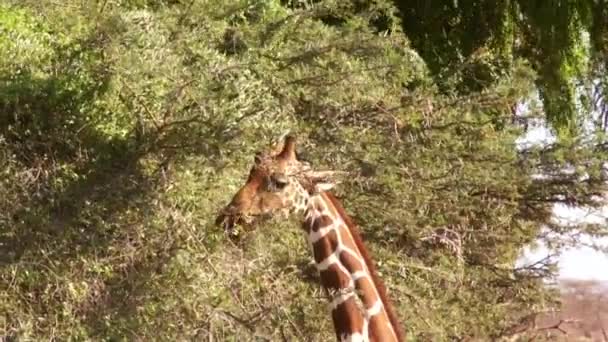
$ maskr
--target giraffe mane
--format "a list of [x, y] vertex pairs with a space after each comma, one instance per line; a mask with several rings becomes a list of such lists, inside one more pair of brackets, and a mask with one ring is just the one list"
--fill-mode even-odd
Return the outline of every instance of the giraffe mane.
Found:
[[366, 265], [368, 269], [373, 283], [377, 290], [385, 309], [391, 324], [399, 341], [404, 341], [404, 333], [399, 323], [393, 307], [392, 303], [388, 298], [384, 284], [378, 276], [376, 272], [376, 269], [368, 251], [364, 244], [357, 226], [348, 215], [338, 199], [331, 192], [324, 192], [324, 194], [341, 217], [345, 223]]

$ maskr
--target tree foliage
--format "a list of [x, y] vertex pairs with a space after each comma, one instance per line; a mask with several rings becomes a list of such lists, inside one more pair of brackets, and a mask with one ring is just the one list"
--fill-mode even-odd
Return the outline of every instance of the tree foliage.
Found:
[[[325, 340], [334, 338], [330, 319], [297, 222], [276, 220], [233, 243], [212, 220], [243, 180], [255, 152], [289, 129], [296, 133], [313, 163], [346, 171], [352, 175], [337, 193], [363, 232], [409, 337], [414, 340], [444, 340], [501, 337], [525, 313], [557, 304], [554, 291], [543, 284], [556, 273], [553, 265], [514, 266], [522, 248], [544, 231], [606, 233], [598, 226], [561, 227], [551, 222], [553, 203], [597, 206], [602, 191], [601, 166], [604, 152], [592, 141], [575, 138], [544, 148], [517, 150], [516, 142], [523, 129], [512, 117], [513, 104], [526, 100], [532, 112], [519, 121], [532, 121], [542, 106], [533, 99], [540, 70], [533, 62], [511, 57], [499, 76], [465, 90], [449, 78], [472, 66], [453, 56], [464, 43], [450, 37], [451, 43], [432, 45], [451, 61], [432, 61], [419, 45], [437, 39], [399, 26], [398, 9], [388, 2], [340, 4], [329, 1], [316, 3], [265, 1], [105, 1], [95, 2], [14, 1], [0, 5], [0, 173], [0, 335], [21, 340], [60, 339], [112, 339]], [[466, 49], [472, 51], [489, 38], [480, 34]], [[426, 28], [429, 34], [439, 35], [439, 28]], [[409, 14], [400, 6], [402, 19]], [[521, 35], [513, 30], [512, 41]]]
[[496, 81], [512, 70], [509, 66], [519, 58], [526, 59], [537, 73], [537, 87], [542, 99], [547, 118], [557, 130], [566, 133], [578, 130], [584, 118], [580, 118], [581, 106], [589, 113], [595, 108], [579, 103], [580, 85], [596, 79], [598, 70], [605, 63], [606, 39], [608, 33], [607, 8], [605, 0], [561, 1], [505, 1], [485, 1], [453, 2], [443, 1], [395, 2], [399, 8], [404, 30], [412, 40], [412, 44], [425, 60], [440, 83], [448, 83], [448, 89], [453, 88], [455, 81], [459, 91], [479, 90]]

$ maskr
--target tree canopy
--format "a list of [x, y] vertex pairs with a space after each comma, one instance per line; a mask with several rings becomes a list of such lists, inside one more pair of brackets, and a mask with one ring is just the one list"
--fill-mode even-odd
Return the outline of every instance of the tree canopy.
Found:
[[[510, 66], [517, 59], [525, 59], [537, 73], [536, 84], [542, 100], [547, 118], [556, 129], [570, 132], [578, 129], [582, 120], [580, 113], [589, 113], [597, 108], [588, 101], [580, 101], [590, 90], [584, 91], [584, 86], [600, 78], [604, 89], [608, 42], [608, 7], [604, 0], [583, 0], [519, 1], [506, 0], [502, 1], [396, 1], [402, 20], [404, 30], [440, 83], [455, 82], [459, 92], [483, 89], [513, 70]], [[449, 83], [448, 90], [455, 85]]]

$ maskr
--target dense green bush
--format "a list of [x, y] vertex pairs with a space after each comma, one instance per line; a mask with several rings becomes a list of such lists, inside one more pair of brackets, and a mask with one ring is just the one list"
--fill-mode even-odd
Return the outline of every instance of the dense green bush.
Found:
[[[24, 340], [57, 339], [113, 339], [333, 340], [332, 324], [298, 224], [276, 220], [254, 232], [243, 232], [241, 241], [231, 241], [213, 223], [216, 213], [243, 182], [254, 153], [287, 130], [294, 131], [315, 164], [351, 172], [352, 176], [337, 192], [363, 232], [407, 332], [412, 340], [442, 340], [497, 337], [527, 311], [553, 305], [552, 293], [542, 283], [552, 273], [513, 267], [521, 247], [533, 241], [542, 225], [549, 222], [550, 203], [561, 194], [569, 191], [571, 203], [591, 203], [591, 196], [599, 193], [599, 154], [586, 154], [573, 143], [523, 155], [513, 147], [521, 130], [511, 122], [511, 104], [532, 94], [534, 74], [525, 63], [513, 63], [513, 72], [482, 92], [459, 96], [440, 95], [424, 64], [395, 22], [388, 33], [377, 29], [377, 7], [363, 8], [337, 25], [327, 24], [332, 2], [301, 6], [273, 1], [252, 2], [192, 1], [107, 1], [97, 3], [28, 1], [0, 6], [0, 173], [0, 335]], [[582, 165], [571, 178], [535, 180], [531, 174], [548, 165], [556, 169], [568, 164]], [[594, 170], [586, 183], [576, 183], [576, 176]]]

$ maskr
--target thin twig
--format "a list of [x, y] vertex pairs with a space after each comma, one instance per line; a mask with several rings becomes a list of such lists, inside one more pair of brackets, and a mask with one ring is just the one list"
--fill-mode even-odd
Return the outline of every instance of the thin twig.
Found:
[[560, 319], [560, 321], [556, 324], [545, 327], [538, 328], [536, 329], [537, 331], [550, 330], [557, 330], [566, 335], [569, 333], [567, 331], [561, 328], [561, 324], [577, 323], [580, 321], [576, 319]]
[[[155, 116], [147, 106], [125, 81], [124, 83], [123, 81], [123, 86], [129, 91], [138, 103], [138, 104], [142, 106], [144, 110], [156, 128], [158, 132], [159, 129], [160, 131], [160, 126], [156, 117]], [[124, 100], [122, 101], [126, 100], [123, 96], [120, 97]]]

